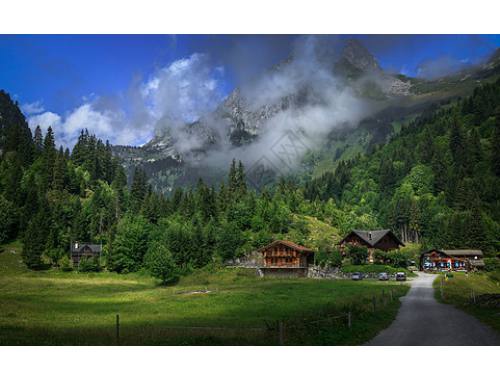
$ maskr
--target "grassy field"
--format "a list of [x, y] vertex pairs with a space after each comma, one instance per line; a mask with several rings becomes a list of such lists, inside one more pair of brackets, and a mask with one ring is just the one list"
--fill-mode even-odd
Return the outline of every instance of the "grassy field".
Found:
[[[20, 257], [20, 244], [14, 243], [3, 247], [0, 257], [0, 345], [112, 345], [117, 343], [115, 325], [116, 314], [120, 315], [120, 345], [215, 344], [278, 344], [277, 320], [284, 321], [284, 344], [325, 344], [334, 345], [363, 343], [391, 323], [399, 307], [398, 296], [404, 295], [409, 287], [393, 283], [338, 281], [303, 279], [273, 279], [256, 277], [254, 270], [232, 269], [221, 269], [211, 272], [206, 270], [184, 277], [175, 286], [159, 287], [153, 279], [145, 274], [120, 275], [112, 273], [99, 273], [87, 274], [54, 270], [35, 272], [24, 269]], [[346, 318], [328, 319], [330, 315], [341, 315], [348, 310], [352, 310], [352, 328], [348, 330]], [[195, 293], [208, 290], [208, 293]]]
[[[487, 295], [496, 295], [500, 294], [500, 272], [493, 272], [491, 273], [476, 273], [467, 275], [463, 273], [454, 273], [453, 277], [445, 281], [444, 276], [440, 276], [435, 280], [434, 285], [436, 292], [436, 298], [442, 302], [450, 303], [475, 316], [482, 321], [500, 332], [500, 304], [497, 299], [496, 303], [492, 303]], [[442, 297], [441, 294], [441, 281], [443, 285]]]

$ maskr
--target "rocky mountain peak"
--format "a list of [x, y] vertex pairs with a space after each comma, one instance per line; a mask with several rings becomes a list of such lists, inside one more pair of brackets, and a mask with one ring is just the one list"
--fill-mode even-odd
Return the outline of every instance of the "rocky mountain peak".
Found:
[[381, 70], [381, 69], [376, 59], [369, 51], [359, 40], [353, 39], [347, 40], [342, 52], [341, 59], [345, 60], [351, 65], [356, 68], [362, 71], [371, 71], [375, 70], [377, 71]]

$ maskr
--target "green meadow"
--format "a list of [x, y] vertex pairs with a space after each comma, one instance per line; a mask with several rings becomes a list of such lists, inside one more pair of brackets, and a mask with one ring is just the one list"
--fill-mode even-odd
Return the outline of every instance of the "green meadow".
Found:
[[[282, 321], [282, 343], [287, 344], [319, 344], [342, 345], [364, 343], [390, 324], [399, 308], [399, 297], [405, 294], [409, 287], [392, 282], [297, 279], [274, 279], [257, 277], [253, 269], [204, 269], [184, 277], [175, 285], [163, 287], [145, 273], [133, 274], [63, 272], [58, 270], [32, 271], [25, 269], [20, 257], [21, 246], [18, 242], [3, 246], [0, 255], [0, 345], [176, 345], [191, 344], [214, 345], [276, 345], [280, 342], [278, 321]], [[347, 313], [351, 311], [351, 329], [347, 325]], [[116, 322], [117, 313], [120, 319], [118, 337]]]
[[442, 302], [448, 303], [452, 304], [473, 315], [496, 330], [500, 332], [500, 271], [467, 274], [461, 273], [454, 273], [452, 278], [446, 280], [444, 276], [439, 276], [434, 283], [434, 287], [436, 290], [436, 298]]

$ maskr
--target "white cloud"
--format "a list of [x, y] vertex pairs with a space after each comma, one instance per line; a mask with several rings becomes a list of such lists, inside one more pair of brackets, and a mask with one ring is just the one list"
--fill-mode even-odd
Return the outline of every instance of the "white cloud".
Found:
[[42, 129], [45, 132], [50, 125], [53, 128], [56, 138], [57, 143], [71, 148], [75, 143], [79, 135], [81, 130], [87, 129], [92, 133], [104, 140], [108, 139], [116, 144], [136, 144], [149, 136], [146, 131], [135, 128], [127, 122], [122, 114], [106, 110], [102, 111], [96, 109], [94, 104], [90, 103], [85, 103], [72, 111], [64, 118], [57, 114], [51, 112], [47, 112], [29, 117], [27, 121], [33, 130], [38, 124]]
[[223, 98], [223, 93], [221, 87], [221, 81], [224, 71], [222, 67], [211, 68], [208, 56], [201, 54], [194, 54], [187, 58], [178, 60], [156, 72], [142, 87], [141, 94], [153, 117], [157, 119], [165, 118], [174, 122], [193, 122], [199, 119], [201, 115], [213, 110]]
[[33, 130], [36, 126], [40, 126], [45, 133], [46, 129], [50, 126], [54, 128], [58, 128], [61, 124], [61, 118], [58, 114], [51, 112], [45, 112], [40, 114], [32, 116], [28, 118], [28, 123]]
[[24, 113], [28, 115], [39, 114], [45, 111], [42, 102], [40, 101], [34, 101], [36, 102], [21, 104], [21, 109]]
[[166, 125], [173, 127], [195, 121], [202, 115], [214, 109], [224, 97], [221, 88], [224, 67], [211, 67], [208, 57], [202, 54], [194, 54], [189, 57], [178, 60], [156, 71], [150, 79], [134, 88], [122, 107], [127, 113], [104, 99], [94, 94], [83, 98], [83, 104], [63, 116], [49, 111], [45, 112], [40, 101], [28, 104], [22, 107], [28, 117], [28, 123], [33, 130], [39, 124], [45, 132], [49, 125], [53, 127], [57, 143], [69, 147], [74, 145], [82, 129], [87, 129], [101, 139], [108, 140], [114, 144], [137, 145], [144, 143], [154, 135], [155, 130]]

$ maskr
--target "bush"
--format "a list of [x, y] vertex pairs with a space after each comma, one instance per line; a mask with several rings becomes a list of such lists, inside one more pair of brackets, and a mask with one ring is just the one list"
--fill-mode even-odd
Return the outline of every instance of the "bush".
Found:
[[414, 277], [415, 275], [414, 273], [404, 268], [399, 268], [386, 265], [372, 264], [368, 264], [366, 265], [347, 265], [342, 268], [342, 272], [347, 273], [359, 272], [364, 273], [380, 273], [385, 272], [389, 274], [394, 274], [398, 272], [404, 272], [409, 277]]
[[16, 230], [17, 215], [15, 206], [10, 202], [0, 195], [0, 244], [6, 242], [10, 239], [15, 236]]
[[340, 267], [342, 264], [342, 256], [339, 250], [335, 249], [330, 246], [321, 246], [318, 251], [316, 255], [316, 264], [324, 267], [328, 266], [329, 267]]
[[67, 256], [64, 256], [59, 260], [58, 265], [61, 270], [65, 272], [69, 272], [73, 270], [73, 263], [71, 259]]
[[489, 272], [493, 272], [499, 270], [500, 270], [500, 259], [496, 258], [493, 258], [489, 257], [491, 258], [486, 258], [484, 259], [485, 265], [484, 270]]
[[177, 268], [175, 264], [175, 261], [171, 253], [166, 246], [160, 243], [153, 243], [151, 247], [149, 248], [145, 258], [146, 266], [151, 275], [161, 280], [162, 284], [166, 284], [169, 282], [175, 281], [178, 277], [177, 272]]
[[381, 250], [375, 250], [374, 255], [375, 262], [381, 264], [388, 264], [394, 267], [406, 268], [408, 265], [408, 255], [403, 253], [399, 251], [390, 251], [386, 252]]
[[368, 257], [368, 251], [366, 247], [362, 246], [349, 246], [347, 256], [351, 259], [351, 263], [355, 265], [360, 265], [365, 264]]
[[78, 271], [81, 272], [99, 272], [101, 268], [100, 267], [99, 258], [97, 257], [82, 257], [78, 266]]
[[45, 251], [45, 254], [53, 267], [57, 267], [59, 265], [59, 261], [65, 256], [65, 252], [63, 249], [59, 248], [52, 248]]

